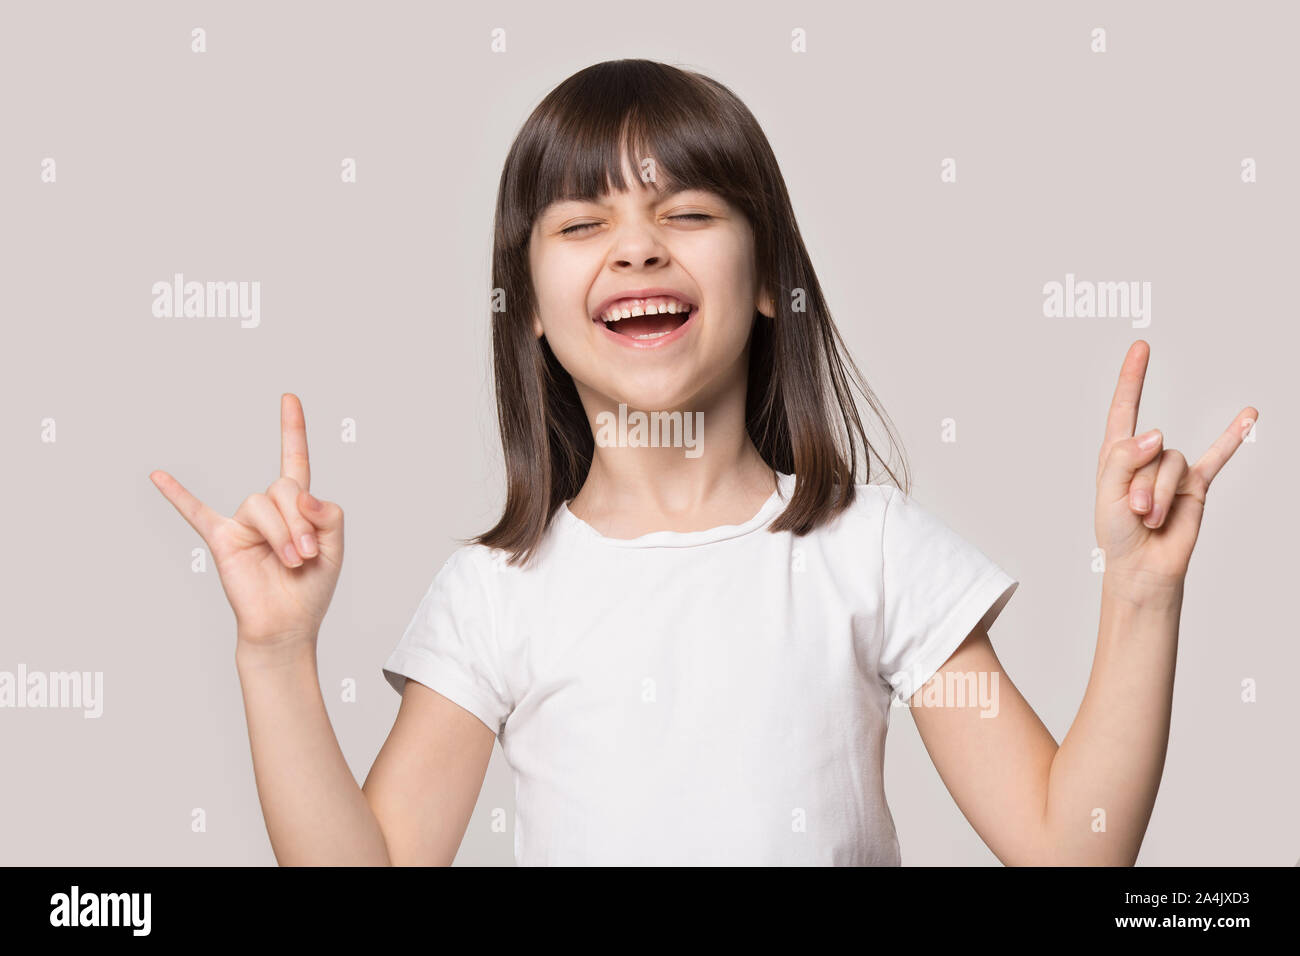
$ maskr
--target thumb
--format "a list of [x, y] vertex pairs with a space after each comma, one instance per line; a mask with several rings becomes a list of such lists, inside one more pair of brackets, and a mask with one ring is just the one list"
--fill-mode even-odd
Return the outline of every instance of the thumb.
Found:
[[301, 513], [316, 529], [321, 547], [327, 550], [337, 550], [341, 547], [343, 528], [343, 511], [341, 507], [332, 502], [318, 500], [306, 490], [300, 490], [298, 504]]
[[1102, 500], [1113, 501], [1127, 497], [1131, 483], [1137, 471], [1160, 455], [1163, 445], [1163, 435], [1158, 429], [1143, 434], [1118, 441], [1112, 445], [1098, 480], [1099, 495]]

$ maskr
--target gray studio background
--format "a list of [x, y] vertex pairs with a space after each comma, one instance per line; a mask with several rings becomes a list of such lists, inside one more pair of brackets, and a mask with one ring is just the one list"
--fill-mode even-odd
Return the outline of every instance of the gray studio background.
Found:
[[[489, 527], [504, 496], [491, 390], [487, 301], [492, 207], [511, 137], [544, 93], [595, 60], [639, 55], [701, 70], [729, 85], [753, 110], [773, 143], [833, 313], [864, 373], [900, 430], [914, 471], [913, 495], [1022, 581], [991, 635], [1008, 673], [1060, 742], [1090, 677], [1101, 581], [1091, 570], [1096, 456], [1119, 364], [1135, 337], [1153, 347], [1138, 429], [1158, 427], [1193, 463], [1245, 404], [1261, 410], [1256, 442], [1242, 446], [1214, 484], [1186, 587], [1169, 754], [1140, 864], [1294, 864], [1300, 856], [1295, 545], [1298, 146], [1296, 7], [1281, 3], [663, 3], [650, 9], [595, 3], [488, 3], [470, 9], [408, 3], [6, 3], [0, 10], [0, 245], [4, 539], [0, 669], [103, 671], [103, 717], [67, 710], [0, 710], [0, 864], [274, 864], [256, 794], [234, 654], [233, 619], [215, 571], [190, 571], [200, 540], [147, 478], [162, 467], [224, 515], [278, 476], [280, 393], [293, 390], [306, 407], [314, 493], [345, 507], [348, 556], [320, 641], [320, 673], [332, 722], [357, 781], [363, 781], [399, 706], [380, 669], [456, 540]], [[905, 864], [997, 865], [944, 788], [905, 710], [894, 710], [885, 777]], [[236, 319], [154, 318], [151, 285], [179, 271], [192, 280], [261, 281], [261, 325], [245, 330]], [[1043, 317], [1043, 285], [1070, 274], [1089, 280], [1151, 282], [1151, 321]], [[492, 808], [514, 809], [512, 778], [498, 746], [457, 864], [512, 865], [513, 832], [491, 832]], [[193, 28], [206, 30], [207, 52], [191, 53]], [[957, 161], [957, 182], [939, 181], [946, 157]], [[346, 157], [357, 162], [356, 184], [339, 180]], [[340, 441], [343, 419], [356, 421], [356, 443]], [[357, 681], [357, 702], [339, 700], [345, 679]], [[1256, 161], [1258, 182], [1242, 182], [1243, 159]], [[40, 181], [45, 159], [57, 161], [57, 182]], [[1095, 28], [1106, 29], [1106, 53], [1091, 52]], [[956, 420], [957, 442], [940, 441], [946, 418]], [[1257, 702], [1242, 702], [1242, 681], [1257, 682]], [[791, 32], [802, 29], [808, 52], [791, 52]], [[205, 810], [206, 832], [191, 831], [193, 808]], [[57, 442], [42, 441], [43, 420], [57, 422]], [[505, 30], [506, 52], [490, 51], [495, 28]]]

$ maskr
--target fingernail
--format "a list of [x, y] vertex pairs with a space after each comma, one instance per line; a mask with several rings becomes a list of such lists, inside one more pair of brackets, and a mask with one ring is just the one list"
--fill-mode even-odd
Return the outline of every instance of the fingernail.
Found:
[[291, 542], [286, 544], [283, 550], [284, 556], [289, 565], [296, 566], [302, 563], [300, 558]]
[[1131, 499], [1133, 508], [1140, 512], [1146, 512], [1151, 506], [1151, 495], [1146, 489], [1140, 489], [1133, 492]]
[[309, 557], [315, 554], [317, 546], [314, 535], [305, 532], [300, 539], [300, 552], [305, 557]]
[[1160, 510], [1157, 508], [1152, 510], [1150, 514], [1146, 518], [1144, 522], [1148, 527], [1153, 528], [1157, 527], [1161, 519]]
[[1138, 447], [1144, 451], [1149, 450], [1159, 442], [1160, 438], [1160, 434], [1159, 430], [1153, 430], [1139, 437], [1138, 442]]

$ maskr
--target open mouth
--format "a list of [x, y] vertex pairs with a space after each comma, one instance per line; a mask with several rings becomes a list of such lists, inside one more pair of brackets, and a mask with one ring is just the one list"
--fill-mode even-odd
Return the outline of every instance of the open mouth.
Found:
[[610, 332], [638, 341], [652, 341], [669, 335], [686, 324], [698, 308], [692, 303], [665, 297], [653, 297], [645, 299], [623, 299], [592, 320], [602, 322]]

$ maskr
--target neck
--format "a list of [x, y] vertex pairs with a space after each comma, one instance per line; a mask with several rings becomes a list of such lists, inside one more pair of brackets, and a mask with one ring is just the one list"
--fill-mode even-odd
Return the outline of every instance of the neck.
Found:
[[[759, 454], [745, 428], [745, 392], [743, 387], [724, 390], [714, 401], [693, 400], [670, 409], [685, 427], [687, 419], [703, 425], [703, 433], [693, 435], [701, 451], [688, 458], [689, 447], [646, 447], [632, 443], [647, 440], [652, 432], [666, 439], [686, 432], [661, 428], [651, 412], [628, 406], [620, 413], [618, 401], [579, 390], [597, 439], [587, 480], [567, 506], [574, 515], [606, 533], [601, 526], [620, 529], [614, 537], [629, 537], [655, 530], [690, 531], [743, 522], [753, 517], [776, 489], [776, 475]], [[639, 418], [644, 426], [639, 435], [633, 429]]]

